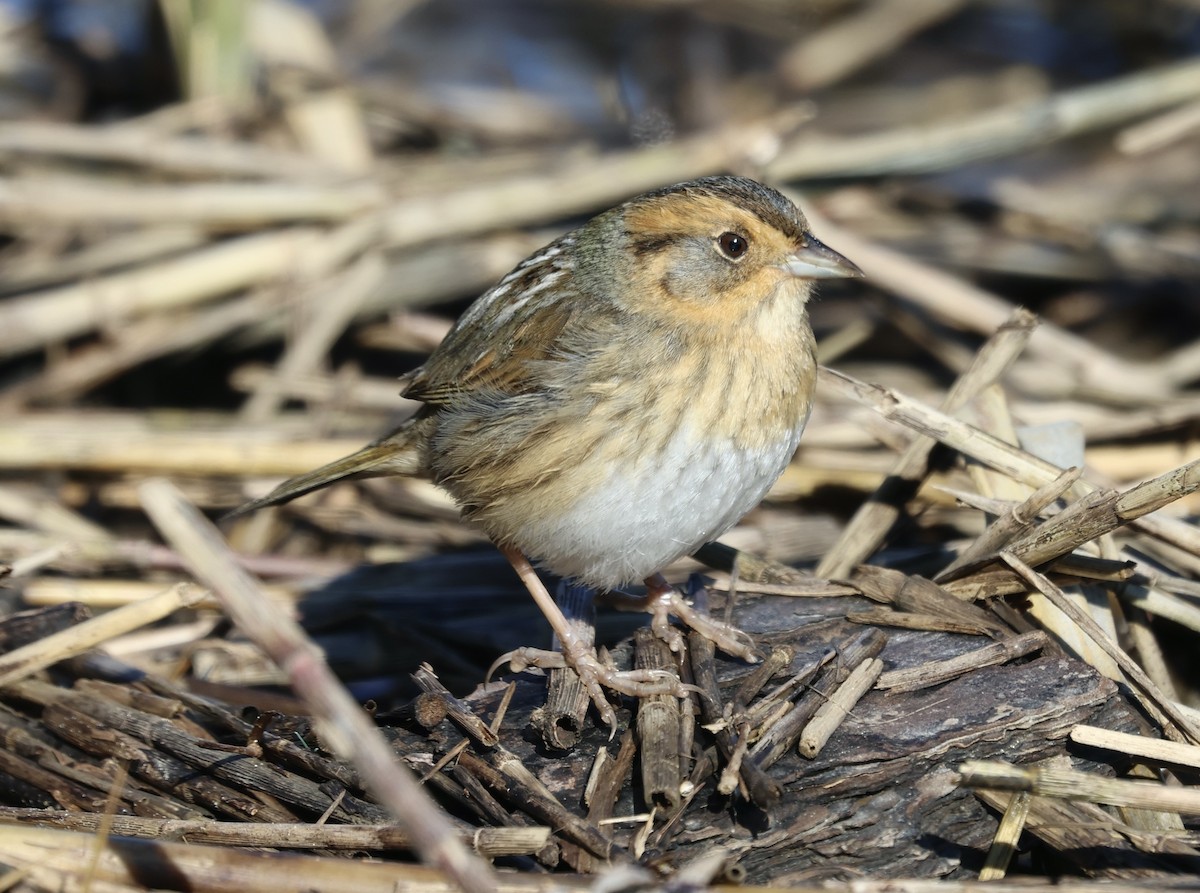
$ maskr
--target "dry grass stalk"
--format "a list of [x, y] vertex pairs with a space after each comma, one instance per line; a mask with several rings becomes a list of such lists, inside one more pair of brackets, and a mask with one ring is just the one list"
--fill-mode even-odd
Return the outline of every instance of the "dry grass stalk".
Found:
[[26, 156], [36, 158], [52, 157], [87, 162], [111, 162], [185, 177], [253, 177], [291, 181], [342, 179], [344, 173], [307, 155], [259, 144], [201, 135], [174, 137], [155, 131], [145, 120], [135, 120], [100, 127], [43, 121], [10, 122], [0, 134], [0, 153], [19, 159]]
[[[990, 335], [1003, 327], [1014, 310], [1009, 302], [961, 279], [856, 235], [826, 220], [820, 220], [815, 226], [849, 256], [854, 256], [872, 281], [957, 327], [983, 335]], [[1030, 356], [1052, 362], [1057, 367], [1067, 366], [1078, 377], [1075, 387], [1139, 402], [1145, 395], [1173, 391], [1173, 383], [1166, 381], [1159, 365], [1139, 365], [1121, 359], [1078, 336], [1043, 321], [1029, 339], [1027, 349]]]
[[[321, 364], [332, 346], [350, 324], [360, 308], [383, 281], [385, 272], [384, 260], [378, 253], [370, 252], [361, 257], [347, 268], [326, 280], [313, 283], [307, 289], [308, 304], [314, 309], [304, 328], [289, 345], [282, 359], [276, 364], [274, 377], [263, 381], [241, 408], [241, 417], [252, 423], [260, 423], [277, 412], [286, 397], [273, 386], [276, 381], [292, 379], [312, 372]], [[331, 294], [337, 294], [337, 300], [328, 299]]]
[[[980, 429], [949, 417], [889, 389], [864, 383], [842, 373], [822, 367], [821, 380], [841, 395], [870, 405], [886, 418], [899, 422], [928, 435], [1003, 474], [1033, 487], [1050, 483], [1062, 473], [1061, 469]], [[1037, 546], [1038, 563], [1131, 521], [1147, 532], [1200, 554], [1200, 529], [1178, 520], [1163, 516], [1143, 517], [1200, 488], [1200, 463], [1198, 459], [1112, 498], [1114, 504], [1107, 520], [1092, 518], [1097, 523], [1083, 536], [1077, 528], [1071, 535], [1077, 542], [1062, 549], [1062, 542], [1042, 543]], [[1096, 487], [1081, 479], [1073, 489], [1094, 495]], [[1094, 496], [1101, 507], [1087, 509], [1097, 516], [1103, 515], [1107, 496]]]
[[28, 177], [0, 181], [0, 223], [22, 227], [53, 224], [77, 224], [83, 222], [131, 222], [143, 225], [185, 224], [219, 232], [251, 230], [282, 223], [303, 222], [340, 222], [378, 208], [384, 198], [378, 186], [372, 183], [309, 184], [295, 183], [218, 183], [158, 185], [152, 184], [120, 185], [116, 183]]
[[[119, 885], [132, 889], [179, 889], [180, 883], [198, 893], [235, 893], [240, 890], [280, 891], [310, 886], [335, 893], [396, 891], [397, 885], [413, 890], [446, 891], [449, 883], [446, 874], [419, 866], [292, 854], [255, 853], [238, 848], [112, 838], [100, 847], [94, 883]], [[97, 843], [91, 834], [17, 826], [0, 827], [0, 842], [10, 863], [28, 869], [32, 878], [44, 888], [81, 893], [87, 889], [81, 871]], [[555, 884], [582, 890], [584, 883], [575, 884], [568, 878], [555, 878]], [[535, 883], [531, 880], [517, 883], [516, 890], [533, 890], [543, 888]]]
[[963, 5], [963, 0], [921, 0], [900, 5], [881, 3], [869, 4], [853, 13], [840, 17], [808, 38], [797, 43], [779, 62], [780, 75], [797, 91], [807, 91], [825, 87], [842, 79], [908, 41], [916, 33], [950, 16]]
[[31, 351], [148, 313], [175, 310], [238, 290], [281, 279], [295, 268], [300, 259], [319, 249], [321, 232], [313, 227], [254, 234], [204, 247], [181, 257], [164, 260], [148, 268], [141, 268], [33, 294], [9, 298], [0, 307], [0, 357], [8, 357]]

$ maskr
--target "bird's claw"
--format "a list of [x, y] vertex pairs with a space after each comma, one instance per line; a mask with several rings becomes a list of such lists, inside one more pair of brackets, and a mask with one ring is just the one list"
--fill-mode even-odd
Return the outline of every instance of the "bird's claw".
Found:
[[489, 677], [501, 666], [506, 664], [515, 672], [522, 672], [532, 667], [545, 670], [569, 668], [575, 672], [604, 724], [615, 734], [616, 727], [616, 715], [605, 693], [605, 689], [632, 697], [644, 697], [667, 694], [686, 698], [688, 690], [675, 675], [663, 670], [641, 669], [622, 671], [603, 664], [592, 649], [572, 643], [560, 651], [550, 651], [528, 647], [519, 648], [500, 656], [489, 670]]
[[756, 664], [760, 659], [753, 641], [744, 631], [715, 619], [709, 615], [692, 607], [680, 592], [672, 586], [656, 593], [649, 608], [652, 615], [652, 629], [666, 642], [673, 652], [682, 651], [682, 634], [670, 622], [670, 616], [674, 615], [686, 626], [712, 642], [720, 651]]

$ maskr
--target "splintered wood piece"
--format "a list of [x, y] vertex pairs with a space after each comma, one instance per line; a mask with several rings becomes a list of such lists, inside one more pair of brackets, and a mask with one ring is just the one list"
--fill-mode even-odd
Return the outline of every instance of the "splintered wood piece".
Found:
[[[621, 738], [616, 756], [610, 758], [605, 744], [598, 748], [596, 758], [584, 794], [587, 809], [586, 820], [595, 827], [602, 827], [607, 820], [613, 817], [619, 797], [630, 775], [637, 751], [635, 736], [632, 729], [626, 729]], [[581, 849], [570, 864], [580, 873], [593, 873], [607, 864], [607, 859], [600, 859]]]
[[627, 775], [637, 753], [637, 742], [632, 729], [626, 729], [617, 749], [617, 755], [600, 760], [600, 755], [609, 753], [603, 746], [596, 753], [596, 764], [589, 776], [586, 796], [588, 807], [588, 820], [596, 825], [607, 819], [611, 819]]

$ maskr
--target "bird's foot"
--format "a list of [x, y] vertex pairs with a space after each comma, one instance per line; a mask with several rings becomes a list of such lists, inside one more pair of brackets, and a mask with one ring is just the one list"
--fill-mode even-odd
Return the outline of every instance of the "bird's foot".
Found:
[[634, 670], [622, 671], [601, 662], [594, 649], [573, 641], [563, 643], [563, 651], [550, 651], [527, 647], [520, 648], [501, 656], [492, 666], [488, 676], [504, 663], [517, 673], [531, 667], [542, 669], [556, 669], [568, 667], [574, 671], [603, 721], [614, 734], [616, 729], [616, 715], [605, 693], [605, 689], [632, 697], [644, 697], [663, 694], [685, 697], [687, 692], [676, 675], [662, 670]]
[[660, 574], [646, 579], [647, 592], [645, 599], [645, 607], [652, 615], [652, 628], [676, 653], [682, 649], [682, 633], [670, 624], [670, 616], [674, 615], [686, 626], [711, 641], [721, 651], [755, 664], [760, 660], [753, 640], [742, 630], [717, 620], [705, 613], [696, 610], [675, 587], [670, 585]]

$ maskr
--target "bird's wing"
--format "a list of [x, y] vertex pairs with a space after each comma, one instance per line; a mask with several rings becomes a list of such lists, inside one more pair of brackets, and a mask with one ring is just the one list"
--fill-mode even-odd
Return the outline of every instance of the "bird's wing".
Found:
[[581, 302], [573, 286], [572, 267], [567, 259], [573, 236], [565, 236], [529, 258], [469, 307], [426, 363], [412, 374], [402, 395], [435, 406], [448, 404], [468, 393], [482, 391], [504, 394], [524, 394], [537, 386], [530, 376], [531, 362], [552, 358], [558, 349], [558, 341]]

